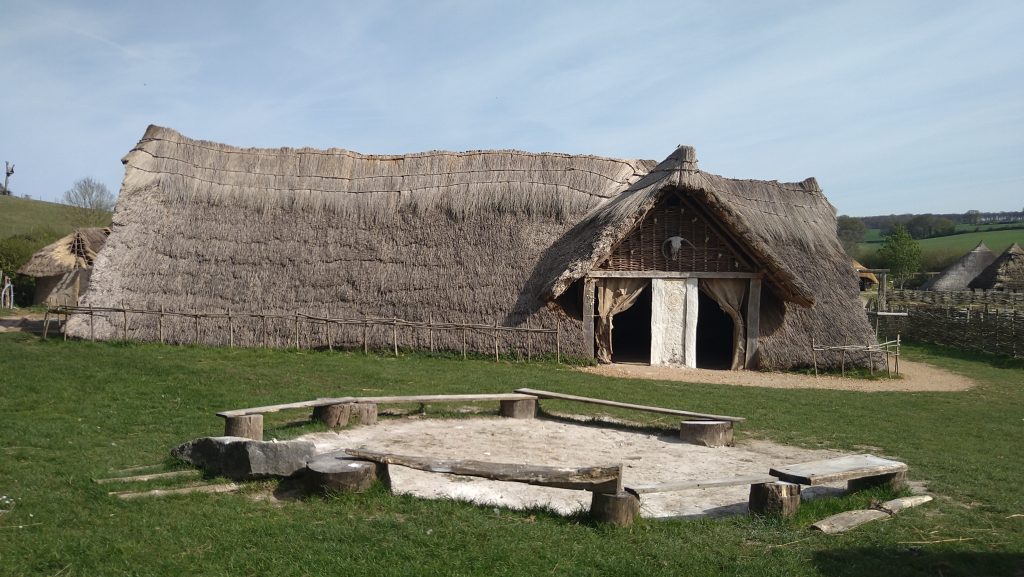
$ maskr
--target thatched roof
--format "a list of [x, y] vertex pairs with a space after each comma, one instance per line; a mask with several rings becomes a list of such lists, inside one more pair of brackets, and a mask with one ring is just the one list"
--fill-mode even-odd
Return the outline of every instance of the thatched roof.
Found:
[[969, 283], [969, 288], [1000, 290], [1019, 292], [1024, 292], [1024, 251], [1018, 243], [1013, 243], [994, 261]]
[[922, 286], [922, 290], [943, 291], [958, 291], [967, 290], [972, 280], [976, 277], [998, 257], [981, 241], [977, 246], [939, 274], [933, 277]]
[[[335, 318], [392, 317], [417, 321], [489, 323], [553, 327], [558, 310], [548, 304], [605, 257], [655, 203], [664, 187], [684, 187], [765, 268], [770, 289], [765, 298], [787, 311], [784, 318], [762, 318], [762, 364], [768, 368], [810, 363], [812, 334], [820, 344], [867, 341], [873, 337], [858, 301], [857, 278], [836, 237], [835, 212], [812, 178], [796, 184], [730, 179], [698, 171], [693, 148], [681, 147], [662, 163], [591, 156], [509, 151], [436, 152], [387, 156], [365, 155], [341, 149], [246, 149], [189, 139], [172, 130], [153, 126], [124, 160], [126, 173], [113, 221], [113, 233], [99, 259], [83, 304], [177, 310], [328, 314]], [[563, 353], [588, 355], [580, 322], [562, 324]], [[163, 321], [167, 340], [191, 341], [194, 328], [191, 322]], [[96, 317], [96, 338], [118, 337], [122, 321], [118, 315], [108, 322]], [[132, 323], [136, 338], [155, 338], [156, 325], [139, 318]], [[71, 317], [69, 333], [88, 337], [85, 318]], [[245, 344], [246, 332], [236, 324], [236, 344]], [[276, 329], [287, 340], [291, 325]], [[367, 338], [388, 342], [390, 334]]]
[[878, 278], [874, 273], [867, 270], [865, 266], [855, 259], [851, 259], [851, 263], [853, 267], [858, 273], [859, 278], [867, 280], [874, 284], [879, 284]]
[[[654, 162], [575, 155], [510, 151], [431, 152], [402, 155], [366, 155], [342, 149], [245, 149], [187, 138], [171, 129], [151, 126], [136, 147], [123, 159], [127, 169], [113, 220], [114, 232], [94, 274], [84, 305], [111, 306], [122, 302], [171, 310], [224, 310], [281, 313], [305, 312], [351, 318], [394, 317], [415, 321], [521, 324], [529, 319], [532, 326], [554, 327], [555, 315], [541, 299], [541, 287], [527, 282], [544, 251], [592, 209], [624, 190], [653, 167]], [[97, 339], [117, 330], [97, 325]], [[168, 340], [174, 340], [174, 327], [167, 326]], [[185, 323], [182, 338], [192, 333]]]
[[858, 279], [837, 238], [835, 211], [812, 177], [799, 183], [730, 179], [698, 170], [694, 148], [681, 147], [625, 192], [591, 212], [551, 253], [551, 268], [543, 274], [552, 279], [546, 287], [548, 296], [557, 297], [573, 282], [598, 266], [657, 202], [666, 188], [681, 188], [698, 201], [767, 272], [769, 286], [787, 305], [783, 322], [761, 319], [761, 366], [771, 369], [810, 363], [812, 336], [819, 343], [834, 344], [845, 339], [855, 343], [875, 340], [860, 303]]
[[59, 275], [78, 269], [86, 269], [92, 267], [97, 254], [106, 241], [110, 232], [110, 228], [79, 228], [70, 234], [39, 250], [19, 269], [18, 273], [34, 277], [43, 277]]

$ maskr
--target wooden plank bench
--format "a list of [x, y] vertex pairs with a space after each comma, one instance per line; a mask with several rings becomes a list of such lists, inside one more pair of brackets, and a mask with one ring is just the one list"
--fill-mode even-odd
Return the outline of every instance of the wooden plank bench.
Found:
[[799, 485], [782, 482], [772, 475], [754, 474], [723, 478], [696, 480], [687, 480], [655, 484], [634, 485], [625, 487], [625, 491], [640, 497], [646, 494], [737, 486], [750, 486], [748, 508], [754, 514], [779, 514], [786, 517], [795, 515], [799, 507], [800, 501]]
[[848, 490], [853, 491], [869, 487], [884, 485], [899, 488], [905, 484], [907, 467], [904, 463], [867, 454], [861, 454], [808, 462], [770, 469], [770, 474], [790, 483], [812, 486], [841, 481], [847, 481]]
[[774, 482], [778, 479], [770, 475], [756, 474], [724, 478], [713, 479], [676, 481], [656, 484], [644, 484], [628, 486], [624, 489], [638, 495], [657, 493], [681, 491], [710, 488], [758, 484]]
[[383, 404], [483, 402], [499, 401], [501, 416], [512, 418], [533, 418], [536, 411], [536, 396], [519, 393], [500, 393], [494, 394], [413, 395], [399, 396], [349, 397], [320, 398], [313, 400], [217, 412], [217, 416], [225, 419], [225, 435], [243, 437], [262, 440], [263, 414], [292, 409], [313, 408], [313, 419], [321, 420], [331, 427], [345, 426], [354, 411], [362, 424], [373, 424], [377, 418], [377, 405]]
[[592, 496], [590, 515], [594, 520], [624, 526], [631, 524], [639, 514], [639, 497], [622, 489], [622, 465], [600, 466], [575, 468], [489, 462], [470, 460], [439, 459], [427, 457], [402, 455], [357, 449], [345, 449], [345, 453], [355, 458], [385, 465], [397, 465], [424, 471], [478, 477], [492, 480], [522, 483], [539, 486], [589, 491]]
[[519, 388], [516, 392], [535, 396], [542, 399], [565, 400], [676, 416], [689, 418], [680, 423], [679, 436], [684, 442], [711, 447], [728, 446], [733, 445], [733, 428], [735, 423], [746, 421], [743, 417], [708, 414], [682, 410], [614, 401], [527, 388]]

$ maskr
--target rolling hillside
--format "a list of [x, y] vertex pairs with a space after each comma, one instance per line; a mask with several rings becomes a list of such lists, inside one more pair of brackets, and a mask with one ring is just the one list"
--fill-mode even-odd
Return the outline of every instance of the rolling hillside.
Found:
[[0, 239], [36, 231], [46, 231], [57, 237], [70, 233], [78, 226], [94, 226], [109, 225], [109, 218], [105, 224], [84, 224], [80, 221], [81, 213], [72, 208], [65, 205], [54, 203], [7, 196], [0, 196]]

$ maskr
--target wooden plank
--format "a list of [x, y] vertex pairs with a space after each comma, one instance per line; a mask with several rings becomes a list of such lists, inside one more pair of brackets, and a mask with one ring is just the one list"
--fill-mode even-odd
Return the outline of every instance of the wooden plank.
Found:
[[867, 454], [863, 454], [809, 462], [771, 469], [769, 473], [784, 481], [806, 485], [818, 485], [826, 483], [903, 472], [907, 470], [907, 465], [901, 462], [886, 459]]
[[746, 315], [746, 335], [744, 368], [749, 369], [753, 367], [753, 361], [757, 351], [759, 336], [760, 303], [761, 289], [761, 279], [756, 278], [750, 280], [749, 284]]
[[158, 489], [146, 491], [131, 491], [109, 492], [108, 495], [127, 500], [142, 497], [155, 497], [175, 495], [195, 493], [224, 493], [237, 491], [240, 487], [232, 482], [227, 484], [203, 485], [173, 489]]
[[686, 480], [674, 482], [628, 486], [626, 490], [638, 494], [645, 494], [680, 491], [709, 488], [769, 483], [777, 481], [775, 477], [768, 475], [749, 475], [726, 478], [699, 480]]
[[307, 401], [218, 412], [218, 416], [226, 418], [275, 412], [288, 409], [307, 408], [347, 403], [395, 404], [408, 403], [478, 402], [500, 401], [507, 400], [535, 400], [536, 396], [518, 393], [500, 393], [498, 394], [471, 394], [437, 395], [388, 396], [372, 397], [355, 397], [323, 398]]
[[479, 477], [492, 480], [525, 483], [532, 485], [608, 493], [617, 493], [622, 491], [622, 465], [575, 468], [542, 466], [522, 464], [486, 462], [471, 460], [438, 459], [426, 457], [400, 455], [374, 451], [355, 449], [345, 449], [346, 453], [354, 457], [381, 463], [397, 465], [430, 472]]
[[516, 392], [535, 396], [541, 398], [575, 401], [579, 402], [637, 410], [641, 411], [703, 419], [739, 422], [745, 421], [744, 417], [738, 417], [708, 414], [665, 408], [627, 403], [560, 393], [526, 388], [519, 388]]
[[94, 482], [98, 484], [105, 484], [123, 482], [144, 482], [159, 479], [191, 477], [197, 477], [201, 476], [201, 472], [197, 470], [181, 470], [179, 471], [174, 471], [157, 473], [140, 475], [121, 477], [94, 479]]
[[932, 496], [912, 496], [888, 501], [873, 509], [848, 511], [831, 516], [812, 524], [811, 528], [827, 534], [835, 534], [845, 532], [868, 522], [889, 517], [902, 509], [913, 507], [931, 501]]
[[759, 272], [754, 273], [736, 272], [677, 272], [655, 271], [625, 271], [593, 270], [587, 273], [587, 278], [673, 278], [677, 279], [692, 278], [761, 278], [765, 275]]

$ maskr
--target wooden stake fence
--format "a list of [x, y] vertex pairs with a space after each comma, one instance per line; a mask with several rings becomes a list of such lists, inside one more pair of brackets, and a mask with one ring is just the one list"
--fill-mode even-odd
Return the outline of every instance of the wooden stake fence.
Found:
[[[533, 360], [533, 337], [540, 335], [553, 335], [556, 361], [561, 363], [561, 323], [557, 318], [554, 328], [535, 328], [527, 324], [521, 327], [501, 326], [498, 321], [488, 324], [435, 322], [431, 316], [424, 322], [412, 321], [396, 318], [372, 318], [350, 319], [330, 317], [326, 312], [321, 316], [300, 313], [286, 314], [242, 313], [228, 309], [224, 312], [172, 311], [161, 305], [159, 309], [134, 309], [123, 304], [119, 307], [101, 307], [69, 305], [65, 304], [48, 308], [44, 325], [44, 337], [48, 336], [47, 328], [49, 316], [65, 315], [65, 325], [70, 314], [88, 315], [90, 340], [96, 340], [96, 316], [105, 318], [126, 342], [130, 339], [133, 332], [137, 334], [155, 330], [155, 336], [162, 345], [174, 339], [167, 335], [165, 324], [170, 317], [193, 321], [191, 344], [203, 344], [204, 325], [207, 338], [230, 347], [236, 346], [236, 330], [248, 326], [242, 319], [259, 320], [247, 324], [258, 327], [251, 335], [250, 345], [268, 348], [268, 321], [290, 323], [291, 335], [285, 333], [288, 344], [300, 349], [303, 339], [299, 324], [307, 323], [310, 329], [308, 348], [320, 346], [334, 351], [335, 327], [357, 326], [361, 328], [361, 346], [364, 353], [369, 353], [370, 346], [369, 329], [391, 326], [389, 349], [395, 355], [400, 354], [399, 327], [412, 330], [421, 329], [427, 331], [427, 344], [433, 353], [437, 347], [436, 333], [461, 332], [461, 350], [463, 359], [467, 358], [470, 347], [470, 332], [478, 335], [474, 349], [481, 353], [490, 347], [496, 361], [500, 361], [502, 355], [501, 334], [525, 335], [526, 359]], [[479, 349], [481, 337], [489, 337], [494, 346]], [[129, 312], [142, 320], [130, 324], [128, 320]], [[514, 347], [517, 360], [524, 357], [518, 345]], [[146, 317], [154, 317], [154, 325], [147, 329]], [[227, 333], [216, 339], [218, 329]], [[200, 324], [204, 321], [222, 321]]]

